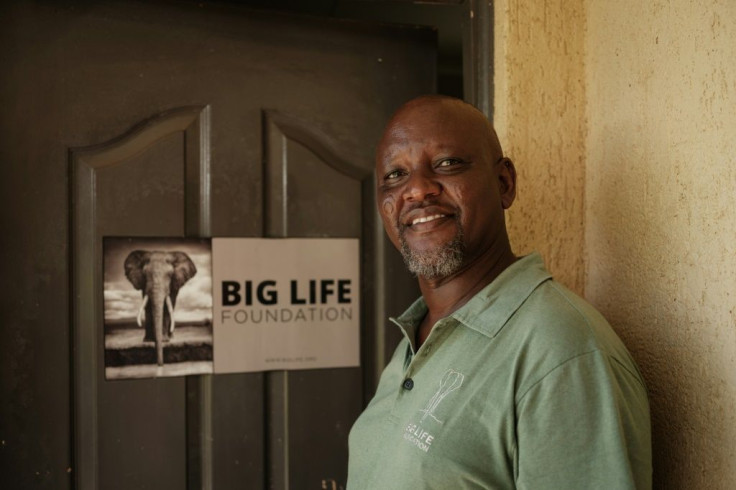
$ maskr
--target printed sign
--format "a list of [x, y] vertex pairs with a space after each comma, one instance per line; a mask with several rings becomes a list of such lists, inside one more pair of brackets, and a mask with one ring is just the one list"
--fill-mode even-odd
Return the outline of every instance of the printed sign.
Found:
[[212, 238], [214, 361], [214, 373], [224, 373], [292, 369], [346, 367], [359, 365], [359, 243], [357, 239], [271, 239], [249, 238]]

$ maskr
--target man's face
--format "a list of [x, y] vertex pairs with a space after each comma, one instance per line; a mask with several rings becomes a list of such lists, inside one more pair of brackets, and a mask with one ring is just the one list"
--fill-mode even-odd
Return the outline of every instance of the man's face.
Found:
[[410, 270], [419, 276], [431, 279], [451, 276], [483, 254], [492, 252], [499, 239], [506, 238], [503, 210], [513, 199], [513, 169], [505, 167], [500, 147], [481, 114], [460, 101], [430, 98], [414, 100], [397, 113], [387, 127], [377, 153], [377, 200], [381, 216], [389, 238], [401, 251]]

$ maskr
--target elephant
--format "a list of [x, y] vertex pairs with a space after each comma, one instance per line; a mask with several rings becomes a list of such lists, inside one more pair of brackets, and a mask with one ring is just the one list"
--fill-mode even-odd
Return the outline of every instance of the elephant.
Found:
[[168, 341], [175, 328], [174, 312], [179, 289], [197, 273], [195, 265], [186, 253], [177, 251], [172, 252], [135, 250], [128, 255], [124, 263], [125, 275], [135, 288], [141, 291], [142, 301], [137, 317], [138, 326], [142, 327], [142, 320], [145, 315], [145, 332], [144, 341], [155, 341], [157, 365], [163, 367], [163, 343]]

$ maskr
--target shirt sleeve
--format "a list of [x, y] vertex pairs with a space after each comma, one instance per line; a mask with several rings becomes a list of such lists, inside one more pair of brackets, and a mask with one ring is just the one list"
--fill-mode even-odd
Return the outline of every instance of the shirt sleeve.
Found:
[[616, 359], [594, 350], [566, 361], [541, 378], [517, 401], [516, 430], [517, 435], [516, 462], [516, 488], [527, 490], [564, 489], [569, 490], [622, 489], [651, 490], [651, 440], [648, 402], [644, 385], [638, 375]]

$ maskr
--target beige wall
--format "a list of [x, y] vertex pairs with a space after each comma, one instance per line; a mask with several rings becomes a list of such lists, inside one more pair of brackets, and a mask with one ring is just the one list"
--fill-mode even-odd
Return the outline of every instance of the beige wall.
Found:
[[515, 162], [519, 181], [516, 201], [508, 217], [512, 246], [517, 254], [525, 254], [535, 250], [541, 252], [548, 266], [557, 279], [579, 293], [584, 291], [584, 269], [581, 265], [584, 251], [584, 225], [583, 200], [585, 115], [583, 49], [585, 32], [578, 27], [584, 24], [582, 2], [565, 0], [534, 2], [526, 0], [503, 0], [495, 2], [495, 74], [494, 121], [505, 152]]
[[[550, 192], [544, 199], [523, 192], [518, 213], [510, 215], [513, 242], [523, 249], [536, 248], [554, 254], [564, 243], [582, 241], [584, 259], [546, 257], [552, 268], [570, 267], [582, 271], [585, 296], [607, 316], [641, 365], [650, 390], [654, 443], [655, 489], [736, 489], [736, 1], [616, 1], [584, 0], [562, 1], [495, 1], [496, 31], [496, 124], [520, 167], [528, 166], [521, 187]], [[563, 118], [557, 124], [543, 125], [529, 116], [547, 110], [536, 107], [546, 101], [570, 106], [574, 115], [582, 111], [579, 124]], [[579, 150], [578, 168], [560, 167], [559, 158], [571, 145]], [[580, 214], [581, 200], [584, 227], [575, 229], [578, 238], [559, 237]], [[556, 49], [569, 34], [576, 48], [561, 56]], [[582, 87], [558, 82], [581, 74]], [[522, 223], [530, 219], [540, 219], [553, 226]], [[551, 209], [548, 199], [559, 199], [560, 205]], [[577, 195], [569, 205], [564, 191]], [[526, 162], [541, 155], [549, 157], [544, 161]], [[548, 234], [525, 232], [536, 227]], [[557, 276], [577, 284], [558, 270]], [[550, 67], [570, 73], [550, 73]], [[549, 22], [563, 15], [565, 22]], [[541, 143], [555, 148], [538, 149]]]

